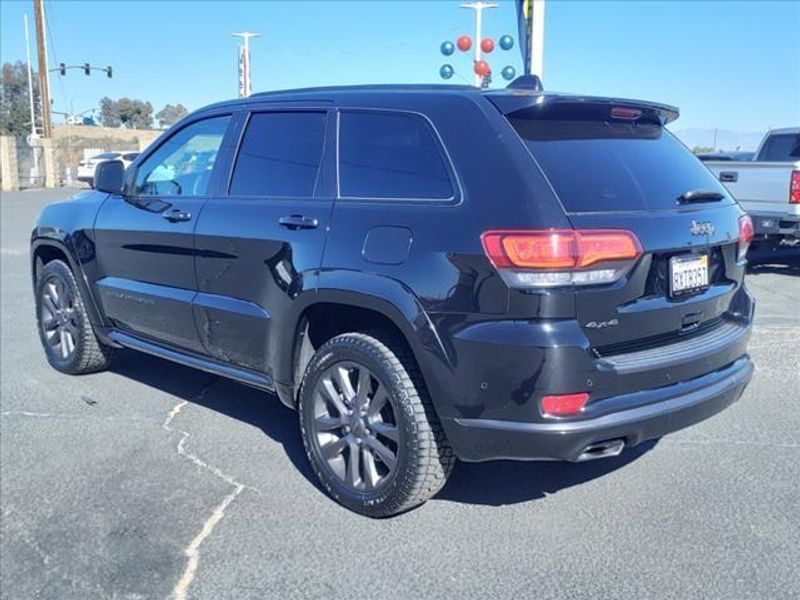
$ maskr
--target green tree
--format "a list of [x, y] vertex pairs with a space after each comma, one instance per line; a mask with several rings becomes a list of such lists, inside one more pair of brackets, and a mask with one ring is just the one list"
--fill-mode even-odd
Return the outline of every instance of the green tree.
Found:
[[121, 98], [115, 101], [105, 97], [100, 102], [100, 120], [102, 125], [106, 127], [118, 127], [123, 126], [133, 129], [148, 129], [153, 127], [153, 108], [151, 103], [136, 99], [125, 98]]
[[118, 110], [117, 109], [117, 103], [108, 97], [105, 97], [100, 100], [100, 113], [99, 118], [100, 122], [104, 127], [115, 128], [120, 126], [121, 122]]
[[691, 149], [694, 154], [709, 153], [714, 151], [715, 150], [711, 147], [703, 146], [695, 146]]
[[187, 115], [189, 111], [181, 104], [174, 105], [168, 104], [154, 116], [158, 121], [160, 127], [167, 127], [172, 125]]
[[[2, 66], [2, 100], [0, 104], [0, 129], [3, 135], [10, 135], [18, 137], [25, 137], [31, 132], [30, 119], [30, 108], [28, 95], [27, 64], [19, 61], [13, 64], [5, 62]], [[41, 126], [40, 116], [38, 112], [39, 102], [38, 77], [34, 71], [33, 80], [34, 103], [37, 108], [36, 125]]]

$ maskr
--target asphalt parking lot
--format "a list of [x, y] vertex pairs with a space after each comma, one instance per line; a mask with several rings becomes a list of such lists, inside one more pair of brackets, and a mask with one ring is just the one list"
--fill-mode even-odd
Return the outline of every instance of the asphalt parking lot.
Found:
[[82, 377], [62, 376], [47, 366], [36, 334], [28, 268], [28, 237], [39, 206], [69, 191], [3, 193], [2, 198], [2, 598], [184, 598], [360, 597], [369, 598], [485, 598], [523, 596], [539, 598], [798, 598], [800, 573], [800, 266], [754, 268], [748, 281], [759, 302], [756, 327], [750, 346], [758, 373], [740, 402], [709, 421], [608, 460], [581, 464], [502, 462], [458, 465], [445, 490], [423, 507], [391, 520], [369, 520], [342, 509], [321, 493], [306, 462], [294, 413], [262, 392], [146, 356], [125, 351], [110, 372]]

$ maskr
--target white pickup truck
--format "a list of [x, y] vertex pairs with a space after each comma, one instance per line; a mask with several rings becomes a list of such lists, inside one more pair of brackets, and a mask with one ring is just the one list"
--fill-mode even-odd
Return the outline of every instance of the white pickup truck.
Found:
[[788, 128], [769, 131], [761, 143], [753, 159], [748, 161], [712, 160], [705, 163], [752, 218], [755, 231], [753, 250], [764, 249], [791, 255], [795, 253], [800, 257], [800, 128]]

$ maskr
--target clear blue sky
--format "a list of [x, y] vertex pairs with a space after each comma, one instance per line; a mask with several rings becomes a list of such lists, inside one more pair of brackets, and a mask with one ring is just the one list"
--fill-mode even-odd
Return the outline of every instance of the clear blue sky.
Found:
[[[184, 103], [190, 110], [237, 94], [235, 30], [250, 29], [264, 34], [252, 43], [253, 91], [314, 85], [381, 82], [436, 82], [443, 59], [438, 44], [462, 33], [473, 34], [472, 12], [458, 8], [458, 2], [212, 2], [79, 2], [46, 1], [51, 38], [50, 63], [113, 65], [116, 76], [109, 81], [101, 72], [86, 78], [79, 70], [51, 77], [55, 110], [94, 108], [102, 96], [148, 99], [157, 111], [167, 103]], [[544, 84], [550, 90], [651, 99], [679, 105], [683, 114], [676, 128], [713, 127], [743, 131], [763, 131], [768, 127], [800, 124], [800, 2], [581, 2], [550, 0], [547, 5]], [[32, 14], [32, 3], [2, 0], [2, 61], [24, 60], [23, 13]], [[496, 39], [505, 32], [517, 36], [514, 3], [507, 2], [487, 13], [485, 33]], [[508, 63], [520, 71], [521, 59], [517, 48], [510, 52], [496, 51], [488, 57], [500, 86], [499, 70]], [[472, 82], [470, 60], [463, 54], [451, 58], [458, 75], [450, 82]]]

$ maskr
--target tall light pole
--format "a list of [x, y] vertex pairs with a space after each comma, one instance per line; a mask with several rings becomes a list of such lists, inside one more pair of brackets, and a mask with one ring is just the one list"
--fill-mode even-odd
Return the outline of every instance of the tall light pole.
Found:
[[[497, 7], [498, 4], [479, 1], [464, 4], [460, 4], [461, 8], [466, 8], [475, 10], [475, 24], [476, 30], [474, 44], [475, 52], [474, 59], [475, 63], [481, 60], [482, 20], [482, 16], [483, 10]], [[475, 85], [479, 87], [481, 86], [482, 76], [476, 73], [475, 78]]]
[[31, 123], [31, 135], [35, 137], [37, 135], [35, 121], [35, 114], [32, 71], [29, 35], [28, 18], [28, 14], [24, 13], [24, 29], [26, 49], [27, 67], [28, 90], [29, 94], [29, 104]]
[[[28, 14], [24, 13], [24, 28], [26, 51], [28, 88], [29, 98], [29, 105], [31, 124], [31, 132], [29, 140], [29, 144], [32, 146], [37, 142], [38, 134], [36, 130], [36, 124], [34, 100], [33, 83], [30, 46], [28, 19]], [[33, 158], [33, 166], [30, 174], [33, 181], [38, 183], [39, 171], [39, 157], [37, 148], [33, 148], [32, 156]]]
[[249, 40], [262, 34], [250, 32], [234, 32], [232, 36], [242, 38], [244, 44], [240, 47], [239, 58], [239, 96], [244, 98], [249, 97], [252, 91], [251, 82], [250, 59], [249, 48]]

